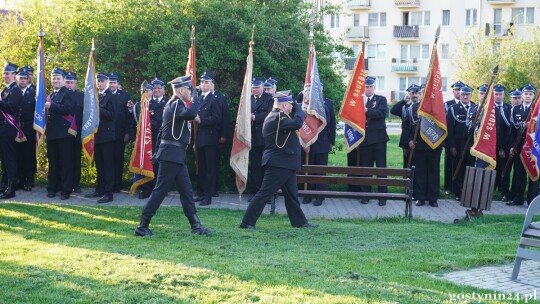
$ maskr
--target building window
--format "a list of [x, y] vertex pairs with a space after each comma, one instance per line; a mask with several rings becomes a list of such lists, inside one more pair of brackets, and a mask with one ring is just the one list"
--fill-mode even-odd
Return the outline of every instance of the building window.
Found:
[[[407, 25], [413, 26], [417, 25], [418, 26], [429, 26], [430, 24], [430, 11], [413, 11], [415, 12], [410, 12], [410, 17], [407, 23]], [[407, 18], [408, 13], [405, 13], [405, 18]]]
[[401, 60], [420, 59], [429, 59], [430, 55], [429, 48], [429, 44], [420, 44], [422, 45], [415, 44], [403, 44], [405, 45], [401, 45]]
[[384, 91], [384, 76], [375, 76], [376, 81], [375, 83], [375, 87], [377, 91]]
[[500, 8], [495, 8], [494, 11], [493, 27], [495, 36], [501, 36], [502, 32], [502, 9]]
[[339, 21], [339, 15], [331, 15], [331, 21], [330, 28], [338, 28], [340, 27], [339, 23], [340, 19]]
[[352, 47], [355, 59], [357, 57], [358, 57], [360, 46], [357, 44], [353, 45]]
[[367, 46], [367, 58], [380, 59], [385, 59], [385, 56], [386, 48], [384, 44], [371, 44]]
[[519, 25], [528, 24], [533, 24], [534, 22], [534, 7], [529, 7], [527, 8], [512, 8], [512, 19], [514, 23]]
[[382, 13], [369, 13], [368, 18], [368, 26], [371, 27], [386, 27], [386, 13], [384, 12], [380, 12]]
[[477, 10], [475, 9], [470, 9], [466, 10], [466, 24], [464, 25], [468, 26], [477, 25]]
[[360, 15], [358, 14], [353, 14], [353, 27], [359, 27], [360, 25]]
[[443, 44], [441, 44], [441, 59], [449, 59], [449, 44], [445, 43]]
[[443, 10], [442, 13], [442, 26], [450, 26], [450, 10]]
[[442, 77], [442, 87], [441, 91], [444, 92], [448, 91], [447, 90], [447, 77]]
[[399, 86], [399, 100], [402, 100], [407, 93], [406, 90], [410, 85], [415, 84], [420, 86], [421, 84], [425, 84], [426, 82], [426, 78], [424, 77], [400, 77]]
[[473, 50], [473, 47], [471, 43], [465, 43], [464, 45], [465, 51], [469, 54], [471, 54]]

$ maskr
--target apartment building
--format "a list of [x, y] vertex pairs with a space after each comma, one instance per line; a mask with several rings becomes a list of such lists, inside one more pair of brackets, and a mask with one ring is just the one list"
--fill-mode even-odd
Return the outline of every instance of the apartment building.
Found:
[[[540, 25], [540, 0], [365, 0], [325, 0], [323, 4], [342, 5], [344, 14], [340, 15], [324, 15], [323, 20], [324, 27], [335, 38], [343, 38], [345, 45], [351, 47], [357, 57], [363, 41], [365, 41], [365, 51], [367, 74], [377, 78], [376, 91], [390, 100], [401, 99], [409, 85], [424, 83], [428, 72], [431, 50], [433, 45], [436, 28], [441, 24], [441, 31], [438, 43], [438, 50], [443, 80], [443, 93], [446, 99], [452, 98], [450, 85], [455, 81], [456, 67], [453, 63], [458, 53], [457, 38], [464, 35], [473, 28], [485, 34], [493, 33], [498, 39], [507, 39], [509, 35], [530, 39], [528, 27]], [[346, 58], [341, 54], [335, 54], [344, 60], [346, 73], [349, 76], [356, 58]], [[508, 31], [512, 25], [512, 32]]]

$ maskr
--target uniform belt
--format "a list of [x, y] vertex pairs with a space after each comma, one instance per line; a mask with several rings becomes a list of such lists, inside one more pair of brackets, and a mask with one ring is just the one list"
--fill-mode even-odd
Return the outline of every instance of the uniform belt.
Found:
[[165, 144], [177, 146], [182, 148], [186, 148], [186, 145], [182, 143], [175, 141], [171, 140], [161, 139], [161, 144]]

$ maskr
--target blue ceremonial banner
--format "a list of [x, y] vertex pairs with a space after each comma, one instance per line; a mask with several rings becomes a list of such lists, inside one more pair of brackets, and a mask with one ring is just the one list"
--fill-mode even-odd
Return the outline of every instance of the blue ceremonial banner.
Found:
[[344, 137], [348, 148], [348, 152], [352, 150], [357, 146], [363, 141], [364, 134], [359, 132], [348, 124], [345, 124], [344, 133]]
[[[539, 119], [540, 115], [540, 111], [539, 114], [536, 118], [537, 124], [536, 129], [533, 140], [533, 144], [531, 150], [532, 157], [535, 161], [537, 167], [538, 169], [538, 161], [540, 158], [540, 124], [538, 124]], [[539, 102], [537, 99], [537, 103]]]
[[36, 131], [36, 151], [38, 150], [40, 145], [43, 140], [43, 135], [45, 132], [46, 123], [45, 104], [46, 100], [44, 68], [44, 62], [43, 37], [40, 37], [40, 40], [37, 52], [37, 71], [36, 98], [34, 121], [33, 122], [33, 127]]
[[94, 156], [94, 135], [97, 131], [99, 124], [99, 106], [98, 93], [96, 83], [95, 65], [93, 56], [93, 52], [90, 52], [85, 83], [84, 96], [83, 124], [81, 133], [82, 143], [82, 147], [85, 155], [91, 163]]

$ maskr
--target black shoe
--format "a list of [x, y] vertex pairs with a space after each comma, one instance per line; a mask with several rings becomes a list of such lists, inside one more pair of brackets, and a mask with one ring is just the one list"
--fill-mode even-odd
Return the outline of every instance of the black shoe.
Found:
[[508, 197], [509, 196], [503, 195], [501, 199], [502, 202], [507, 202], [509, 200]]
[[460, 199], [460, 196], [456, 196], [455, 199], [456, 201], [460, 201], [461, 197]]
[[192, 234], [201, 235], [205, 235], [214, 233], [214, 231], [205, 227], [201, 225], [199, 225], [199, 227], [192, 228], [191, 231]]
[[255, 226], [247, 224], [246, 225], [243, 221], [239, 226], [239, 228], [243, 229], [254, 230], [255, 228]]
[[437, 201], [432, 201], [428, 203], [430, 204], [429, 205], [432, 207], [438, 207], [438, 205]]
[[115, 188], [113, 191], [113, 193], [120, 193], [121, 192], [121, 188]]
[[379, 200], [378, 205], [381, 206], [385, 206], [386, 204], [386, 200]]
[[211, 198], [207, 198], [209, 199], [204, 199], [198, 204], [201, 206], [207, 206], [211, 204]]
[[312, 200], [312, 198], [308, 197], [304, 197], [302, 201], [302, 204], [310, 204]]
[[153, 235], [152, 231], [147, 227], [137, 227], [134, 233], [135, 236], [148, 237]]
[[12, 198], [16, 196], [15, 191], [15, 189], [14, 191], [12, 187], [10, 191], [10, 189], [9, 186], [8, 188], [0, 197], [0, 199], [7, 199]]
[[318, 224], [314, 224], [306, 223], [301, 226], [297, 227], [298, 228], [318, 228], [319, 226]]
[[62, 193], [61, 196], [61, 200], [66, 200], [70, 198], [70, 194], [66, 193]]
[[74, 188], [73, 192], [76, 193], [82, 193], [82, 191], [80, 187], [75, 187], [77, 188]]
[[425, 202], [423, 200], [419, 200], [416, 202], [416, 206], [424, 206]]
[[151, 193], [151, 191], [141, 191], [138, 195], [138, 199], [145, 199], [149, 197], [150, 197]]
[[101, 197], [105, 194], [97, 192], [92, 192], [94, 193], [86, 194], [84, 197], [88, 198], [92, 198]]
[[113, 200], [113, 199], [112, 195], [104, 195], [104, 196], [100, 198], [100, 199], [96, 202], [100, 204], [105, 203], [112, 202]]
[[54, 198], [56, 195], [57, 194], [53, 191], [48, 191], [47, 197], [50, 198]]
[[445, 190], [445, 194], [448, 195], [450, 194], [450, 191], [449, 190]]
[[219, 193], [216, 192], [212, 194], [212, 197], [219, 197]]
[[313, 204], [313, 206], [321, 206], [323, 202], [323, 199], [316, 199]]
[[524, 202], [519, 202], [514, 201], [506, 203], [506, 205], [511, 206], [519, 206], [524, 205]]
[[360, 202], [362, 204], [368, 204], [369, 202], [369, 200], [367, 199], [361, 199]]
[[202, 195], [198, 196], [195, 196], [194, 199], [195, 202], [199, 202], [205, 200], [205, 197]]

